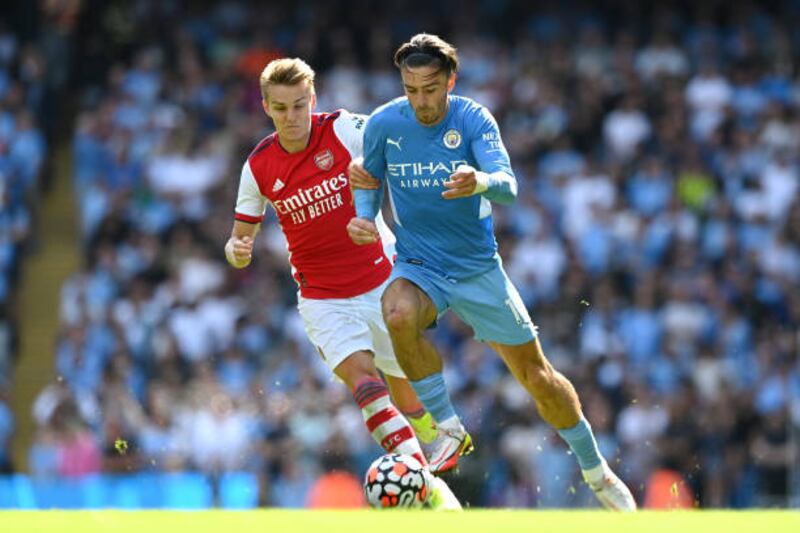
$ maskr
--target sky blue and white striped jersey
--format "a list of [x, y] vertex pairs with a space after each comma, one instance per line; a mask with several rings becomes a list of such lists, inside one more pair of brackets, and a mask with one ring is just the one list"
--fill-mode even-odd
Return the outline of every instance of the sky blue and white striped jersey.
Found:
[[[459, 165], [465, 164], [487, 173], [503, 172], [514, 178], [508, 154], [502, 142], [496, 121], [487, 109], [469, 98], [450, 95], [447, 116], [440, 124], [426, 127], [417, 121], [407, 98], [403, 97], [393, 100], [374, 111], [369, 120], [364, 134], [364, 165], [367, 171], [387, 185], [397, 240], [398, 260], [419, 261], [454, 279], [464, 279], [483, 273], [494, 267], [498, 263], [497, 245], [493, 231], [490, 199], [503, 203], [510, 203], [516, 195], [516, 183], [505, 183], [503, 188], [491, 188], [482, 195], [446, 200], [440, 196], [446, 189], [443, 184]], [[375, 191], [358, 190], [355, 197], [357, 216], [373, 220], [380, 204], [381, 195]]]

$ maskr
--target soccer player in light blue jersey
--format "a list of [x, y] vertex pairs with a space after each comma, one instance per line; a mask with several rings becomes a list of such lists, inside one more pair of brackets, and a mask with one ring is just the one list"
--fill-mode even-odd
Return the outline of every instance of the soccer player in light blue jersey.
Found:
[[474, 329], [475, 336], [498, 352], [516, 378], [532, 396], [543, 419], [552, 425], [575, 453], [585, 479], [605, 507], [621, 510], [635, 510], [636, 504], [630, 492], [601, 455], [572, 384], [548, 362], [537, 339], [537, 331], [519, 295], [503, 269], [493, 231], [491, 202], [510, 205], [517, 196], [517, 184], [495, 120], [487, 109], [470, 99], [452, 95], [459, 63], [455, 48], [436, 36], [419, 33], [397, 50], [394, 60], [401, 74], [405, 95], [378, 108], [369, 119], [364, 137], [364, 159], [350, 164], [350, 179], [355, 188], [356, 217], [347, 225], [350, 236], [358, 244], [372, 243], [379, 237], [374, 221], [380, 207], [384, 188], [388, 189], [390, 209], [395, 223], [397, 257], [390, 284], [382, 296], [382, 310], [397, 357], [423, 404], [436, 420], [440, 434], [430, 458], [431, 471], [443, 472], [456, 466], [460, 456], [473, 451], [472, 440], [453, 409], [442, 375], [443, 360], [423, 333], [450, 309]]

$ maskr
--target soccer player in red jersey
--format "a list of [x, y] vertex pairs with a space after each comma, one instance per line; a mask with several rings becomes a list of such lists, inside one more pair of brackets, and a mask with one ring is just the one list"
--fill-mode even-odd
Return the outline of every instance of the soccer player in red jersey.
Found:
[[[347, 171], [350, 160], [362, 156], [363, 133], [366, 117], [341, 110], [331, 113], [315, 113], [314, 71], [303, 60], [285, 58], [270, 62], [260, 76], [264, 112], [273, 120], [276, 131], [262, 140], [249, 155], [242, 170], [232, 232], [225, 246], [226, 259], [234, 268], [244, 268], [251, 262], [254, 240], [268, 203], [274, 208], [288, 244], [292, 274], [299, 287], [298, 308], [309, 338], [333, 373], [349, 387], [361, 409], [368, 431], [386, 451], [412, 455], [423, 464], [427, 462], [415, 433], [424, 441], [431, 441], [438, 435], [430, 415], [426, 413], [396, 360], [382, 315], [380, 299], [392, 269], [392, 252], [386, 253], [395, 238], [383, 224], [380, 239], [371, 245], [358, 246], [348, 237], [347, 224], [355, 216]], [[378, 369], [383, 372], [386, 382], [381, 379]]]

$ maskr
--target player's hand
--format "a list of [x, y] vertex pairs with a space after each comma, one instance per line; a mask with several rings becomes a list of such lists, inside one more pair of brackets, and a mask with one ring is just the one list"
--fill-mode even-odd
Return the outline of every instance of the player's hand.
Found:
[[477, 183], [477, 178], [476, 171], [473, 167], [466, 165], [460, 165], [450, 177], [448, 181], [443, 182], [444, 186], [449, 190], [442, 192], [443, 199], [453, 199], [471, 196], [475, 191]]
[[368, 220], [361, 218], [355, 217], [350, 220], [347, 226], [348, 233], [351, 239], [355, 244], [362, 245], [373, 243], [379, 241], [379, 233], [377, 227], [373, 221]]
[[242, 268], [247, 266], [251, 262], [254, 244], [253, 238], [249, 236], [244, 236], [240, 238], [232, 236], [229, 240], [225, 247], [226, 257], [229, 263], [236, 268]]
[[356, 189], [365, 189], [376, 190], [380, 188], [380, 181], [372, 176], [363, 166], [363, 158], [359, 157], [351, 161], [348, 167], [349, 179], [351, 190]]

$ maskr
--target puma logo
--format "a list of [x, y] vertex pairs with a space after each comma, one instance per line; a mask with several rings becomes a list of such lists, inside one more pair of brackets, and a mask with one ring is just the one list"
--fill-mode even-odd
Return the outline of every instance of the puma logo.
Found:
[[402, 141], [402, 137], [400, 137], [396, 140], [387, 137], [386, 141], [388, 145], [389, 144], [394, 145], [399, 151], [403, 151], [402, 150], [400, 143]]

